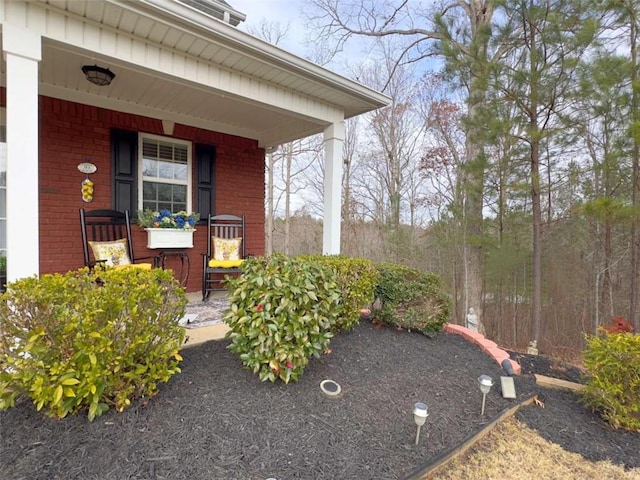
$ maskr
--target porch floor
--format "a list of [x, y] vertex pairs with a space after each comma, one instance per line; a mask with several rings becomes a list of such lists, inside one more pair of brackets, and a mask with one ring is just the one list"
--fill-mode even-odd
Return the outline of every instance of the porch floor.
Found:
[[[204, 343], [211, 340], [223, 339], [229, 328], [225, 323], [215, 325], [207, 326], [196, 328], [185, 328], [186, 332], [186, 338], [184, 348], [186, 348]], [[192, 303], [200, 302], [202, 297], [202, 292], [192, 292], [186, 294], [188, 301]], [[210, 297], [211, 298], [222, 297], [226, 295], [226, 292], [222, 291], [220, 292], [213, 292]]]

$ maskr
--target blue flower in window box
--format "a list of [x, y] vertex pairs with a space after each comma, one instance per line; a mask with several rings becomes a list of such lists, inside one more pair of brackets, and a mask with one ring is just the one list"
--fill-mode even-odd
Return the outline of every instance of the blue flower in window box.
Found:
[[138, 212], [138, 224], [146, 229], [148, 236], [148, 240], [147, 247], [153, 249], [193, 248], [193, 234], [195, 231], [195, 225], [199, 218], [199, 213], [189, 213], [182, 211], [176, 213], [172, 213], [168, 210], [154, 211], [148, 209]]
[[144, 211], [138, 211], [138, 224], [145, 228], [158, 228], [181, 229], [193, 229], [199, 219], [199, 213], [188, 213], [185, 211], [181, 211], [176, 213], [172, 213], [168, 210], [153, 211], [149, 209], [145, 209]]

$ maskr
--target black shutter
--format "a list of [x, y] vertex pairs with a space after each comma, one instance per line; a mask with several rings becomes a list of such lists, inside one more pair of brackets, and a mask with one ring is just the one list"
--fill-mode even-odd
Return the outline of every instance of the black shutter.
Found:
[[132, 217], [137, 217], [137, 161], [138, 137], [136, 132], [117, 130], [113, 129], [111, 133], [112, 173], [112, 199], [113, 209], [120, 211], [129, 210]]
[[195, 149], [197, 185], [196, 186], [196, 210], [200, 215], [201, 221], [206, 222], [209, 214], [215, 214], [215, 157], [216, 151], [214, 146], [201, 144], [196, 144]]

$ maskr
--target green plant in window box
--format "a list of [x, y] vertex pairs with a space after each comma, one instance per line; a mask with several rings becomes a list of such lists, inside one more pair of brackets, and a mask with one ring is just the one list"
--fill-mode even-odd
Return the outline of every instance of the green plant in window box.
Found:
[[150, 209], [146, 209], [142, 211], [138, 211], [138, 224], [145, 228], [158, 228], [181, 229], [189, 230], [194, 228], [199, 218], [199, 213], [189, 213], [185, 211], [181, 211], [176, 213], [172, 213], [168, 210], [153, 211]]

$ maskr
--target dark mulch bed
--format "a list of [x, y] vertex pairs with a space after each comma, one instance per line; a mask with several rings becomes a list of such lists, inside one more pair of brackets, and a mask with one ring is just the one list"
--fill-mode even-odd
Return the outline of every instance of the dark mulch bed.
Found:
[[[638, 453], [640, 446], [640, 434], [614, 430], [596, 414], [584, 408], [577, 395], [570, 392], [548, 389], [541, 389], [538, 398], [548, 407], [544, 409], [530, 407], [522, 409], [516, 414], [516, 418], [537, 430], [543, 437], [552, 442], [563, 446], [566, 450], [581, 454], [585, 458], [595, 461], [608, 460], [629, 468], [640, 468], [640, 457]], [[520, 364], [524, 375], [539, 374], [583, 384], [587, 377], [585, 371], [575, 366], [544, 355], [529, 355], [519, 352], [509, 351], [509, 356]]]
[[586, 374], [581, 368], [543, 354], [537, 355], [531, 355], [515, 351], [507, 350], [510, 358], [518, 362], [521, 366], [523, 374], [538, 374], [577, 383], [581, 383], [585, 380]]
[[[147, 405], [138, 404], [121, 414], [111, 412], [90, 423], [82, 415], [56, 421], [45, 417], [26, 402], [0, 415], [0, 479], [267, 479], [399, 479], [473, 433], [501, 411], [539, 391], [530, 374], [515, 378], [518, 400], [502, 399], [498, 379], [503, 372], [486, 354], [457, 335], [441, 334], [431, 340], [421, 335], [385, 329], [377, 330], [369, 323], [362, 323], [352, 332], [338, 336], [331, 343], [332, 353], [312, 362], [299, 382], [290, 385], [263, 383], [252, 373], [242, 370], [238, 358], [225, 348], [227, 341], [211, 342], [184, 350], [183, 373], [175, 377]], [[545, 390], [541, 395], [547, 408], [531, 406], [521, 410], [517, 417], [539, 431], [545, 437], [591, 459], [607, 458], [630, 467], [640, 466], [640, 435], [615, 432], [581, 407], [571, 394]], [[420, 445], [416, 447], [412, 408], [419, 401], [428, 403], [430, 416], [422, 429]], [[485, 418], [480, 418], [481, 396], [476, 379], [482, 374], [490, 374], [497, 383], [487, 397]], [[323, 379], [334, 379], [344, 390], [339, 398], [328, 398], [318, 388]]]

